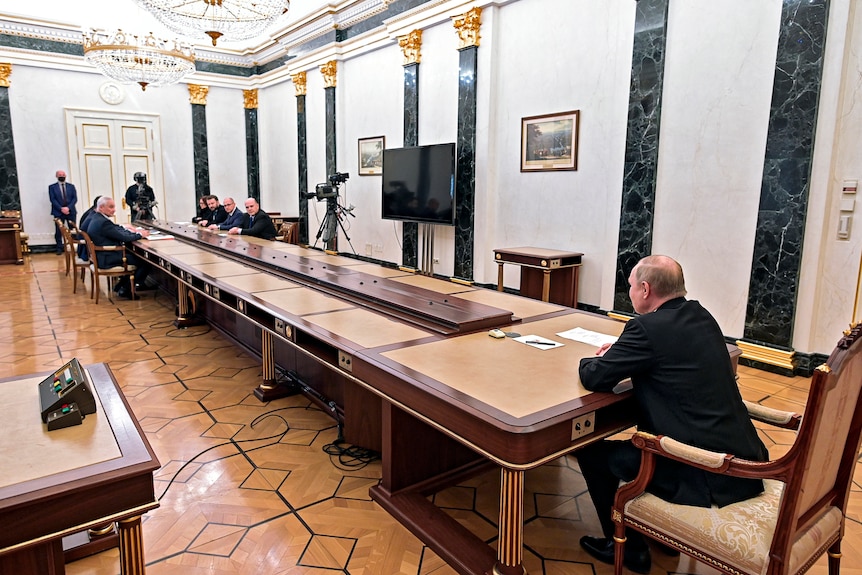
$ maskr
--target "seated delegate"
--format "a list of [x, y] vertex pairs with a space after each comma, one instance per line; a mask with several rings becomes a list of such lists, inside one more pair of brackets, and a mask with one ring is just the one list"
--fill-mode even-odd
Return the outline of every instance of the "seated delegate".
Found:
[[213, 230], [230, 230], [231, 228], [241, 226], [244, 214], [237, 206], [233, 198], [227, 197], [224, 201], [223, 207], [227, 214], [227, 218], [221, 223], [213, 223], [208, 226], [208, 229]]
[[275, 238], [277, 233], [270, 217], [264, 211], [260, 210], [259, 204], [255, 198], [248, 198], [245, 202], [246, 212], [243, 216], [241, 225], [231, 228], [227, 233], [232, 234], [247, 235], [271, 240]]

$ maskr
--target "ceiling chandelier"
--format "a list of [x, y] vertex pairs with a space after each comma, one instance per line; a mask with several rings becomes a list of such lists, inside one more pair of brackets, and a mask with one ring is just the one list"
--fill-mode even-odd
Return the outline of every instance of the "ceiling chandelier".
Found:
[[288, 11], [290, 0], [137, 0], [138, 4], [146, 8], [167, 27], [176, 33], [189, 38], [199, 38], [204, 34], [210, 37], [214, 47], [219, 39], [224, 36], [229, 41], [250, 39], [257, 36], [280, 16]]
[[164, 40], [155, 38], [152, 33], [143, 37], [125, 33], [121, 30], [111, 33], [94, 29], [84, 35], [84, 59], [99, 69], [104, 75], [123, 83], [138, 83], [144, 91], [148, 85], [158, 86], [176, 83], [183, 77], [195, 70], [195, 61], [193, 48], [188, 44], [173, 40]]

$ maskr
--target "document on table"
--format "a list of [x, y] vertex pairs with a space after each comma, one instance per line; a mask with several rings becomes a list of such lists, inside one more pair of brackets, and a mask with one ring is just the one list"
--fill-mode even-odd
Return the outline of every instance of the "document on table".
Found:
[[148, 237], [142, 239], [147, 239], [151, 241], [160, 240], [174, 239], [174, 236], [169, 234], [155, 233], [150, 233]]
[[566, 331], [555, 334], [563, 338], [569, 339], [597, 347], [601, 347], [605, 343], [613, 343], [617, 341], [618, 337], [605, 334], [599, 332], [591, 331], [578, 327]]

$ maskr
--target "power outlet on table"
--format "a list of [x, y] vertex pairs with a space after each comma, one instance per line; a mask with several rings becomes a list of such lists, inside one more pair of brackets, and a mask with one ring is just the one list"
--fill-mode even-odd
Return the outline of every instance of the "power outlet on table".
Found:
[[591, 412], [572, 420], [572, 440], [578, 439], [594, 432], [595, 428], [595, 412]]

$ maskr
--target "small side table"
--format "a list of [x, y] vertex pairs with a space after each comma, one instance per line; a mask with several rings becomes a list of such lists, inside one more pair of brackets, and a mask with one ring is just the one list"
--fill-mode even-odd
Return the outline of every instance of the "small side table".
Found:
[[497, 290], [503, 292], [503, 266], [507, 263], [518, 265], [521, 269], [521, 280], [520, 291], [522, 295], [547, 302], [573, 307], [577, 307], [578, 283], [578, 275], [583, 253], [569, 252], [533, 247], [494, 249], [495, 260], [498, 265], [498, 275]]

